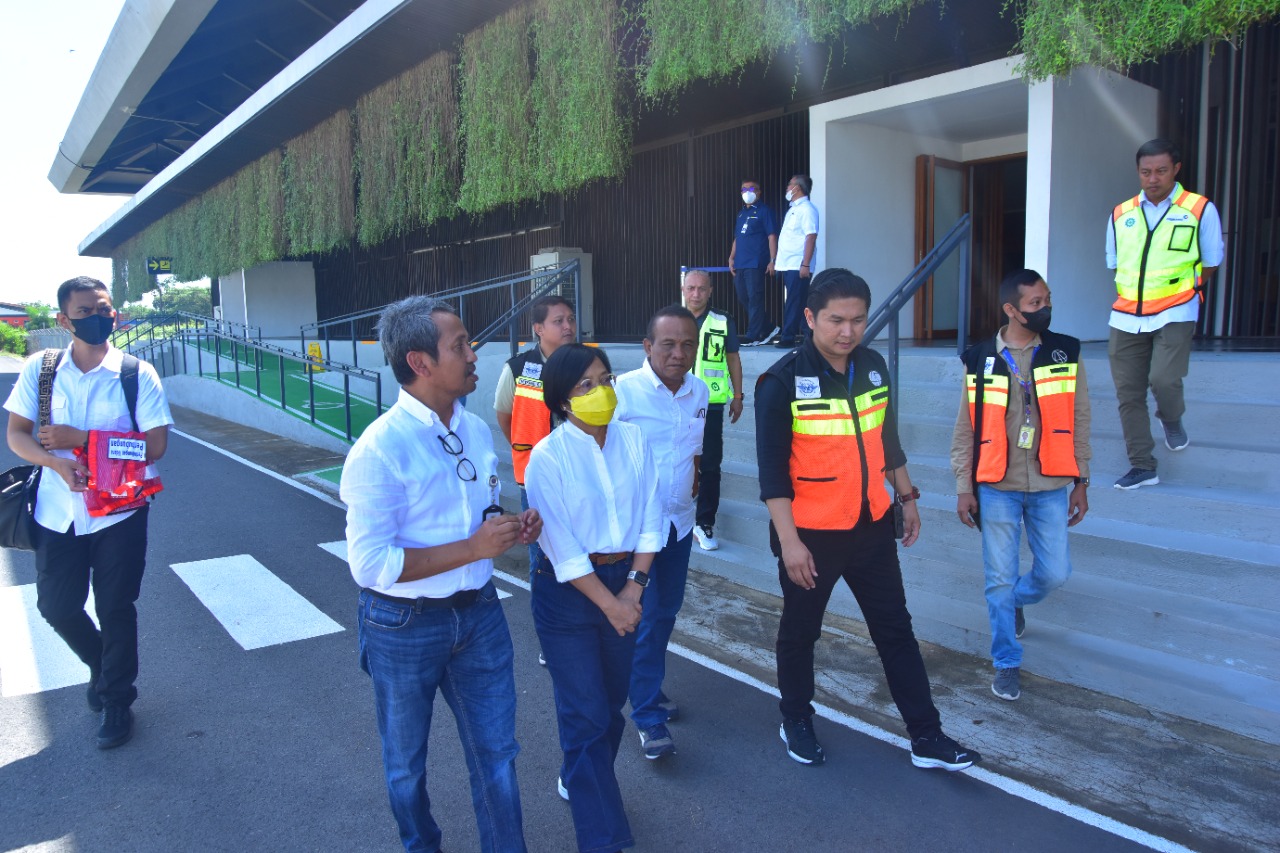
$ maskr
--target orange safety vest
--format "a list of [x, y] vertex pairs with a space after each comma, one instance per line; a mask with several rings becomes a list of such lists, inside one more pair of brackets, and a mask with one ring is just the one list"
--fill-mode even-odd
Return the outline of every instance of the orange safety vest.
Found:
[[1200, 293], [1202, 267], [1199, 246], [1200, 218], [1208, 202], [1207, 198], [1183, 189], [1179, 183], [1173, 191], [1171, 204], [1154, 228], [1148, 227], [1139, 195], [1127, 200], [1113, 208], [1112, 227], [1115, 240], [1117, 298], [1112, 306], [1115, 311], [1138, 316], [1150, 316], [1191, 301]]
[[898, 439], [889, 408], [890, 394], [887, 368], [881, 355], [861, 346], [850, 355], [854, 378], [851, 388], [844, 377], [835, 374], [810, 340], [765, 372], [780, 378], [789, 390], [792, 425], [790, 471], [793, 493], [792, 511], [797, 528], [824, 530], [851, 530], [861, 521], [864, 502], [869, 507], [871, 520], [881, 520], [892, 504], [885, 483], [885, 442], [898, 449]]
[[[1074, 441], [1076, 376], [1078, 371], [1080, 343], [1076, 338], [1051, 332], [1041, 334], [1041, 345], [1032, 358], [1032, 404], [1038, 407], [1040, 415], [1038, 462], [1043, 476], [1079, 477]], [[1013, 378], [1006, 359], [996, 350], [995, 336], [968, 349], [962, 357], [965, 363], [970, 419], [974, 434], [974, 461], [972, 475], [975, 483], [1000, 483], [1007, 470], [1011, 428], [1006, 421], [1009, 393], [1021, 393], [1021, 385]]]
[[511, 370], [515, 385], [511, 416], [511, 443], [514, 473], [517, 483], [523, 487], [525, 470], [533, 447], [551, 432], [551, 414], [544, 404], [542, 374], [544, 361], [539, 348], [535, 347], [508, 360], [507, 365]]

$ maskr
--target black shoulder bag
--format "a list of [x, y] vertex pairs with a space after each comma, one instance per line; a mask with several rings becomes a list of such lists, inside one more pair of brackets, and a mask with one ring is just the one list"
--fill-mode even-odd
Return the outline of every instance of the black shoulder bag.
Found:
[[[34, 518], [37, 495], [43, 466], [23, 465], [12, 468], [0, 475], [0, 547], [35, 551], [37, 532]], [[59, 349], [48, 349], [44, 351], [38, 386], [39, 402], [39, 426], [48, 426], [51, 421], [51, 396], [56, 370], [64, 351]]]

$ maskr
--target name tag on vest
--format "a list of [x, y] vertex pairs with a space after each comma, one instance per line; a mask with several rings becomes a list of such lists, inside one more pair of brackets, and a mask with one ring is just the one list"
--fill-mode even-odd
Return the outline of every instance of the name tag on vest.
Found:
[[540, 379], [543, 367], [542, 363], [526, 362], [521, 375], [536, 379]]
[[145, 439], [110, 438], [108, 444], [108, 455], [110, 459], [142, 462], [146, 462], [146, 443]]

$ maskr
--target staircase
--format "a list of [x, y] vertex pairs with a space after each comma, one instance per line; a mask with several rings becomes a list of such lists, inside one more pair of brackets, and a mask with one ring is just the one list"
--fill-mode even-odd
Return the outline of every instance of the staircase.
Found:
[[[1067, 585], [1027, 611], [1025, 671], [1130, 700], [1152, 710], [1190, 718], [1271, 743], [1280, 743], [1280, 448], [1275, 439], [1280, 427], [1280, 355], [1250, 353], [1195, 353], [1186, 386], [1190, 448], [1173, 454], [1157, 439], [1160, 485], [1127, 493], [1110, 486], [1128, 468], [1104, 344], [1086, 344], [1083, 353], [1093, 413], [1090, 513], [1070, 536], [1074, 573]], [[909, 603], [919, 638], [989, 660], [990, 637], [984, 598], [980, 534], [960, 524], [955, 514], [955, 486], [947, 455], [961, 394], [962, 366], [950, 348], [910, 348], [902, 350], [899, 401], [900, 429], [912, 477], [921, 490], [922, 537], [912, 548], [900, 550]], [[722, 546], [715, 553], [693, 549], [693, 567], [765, 592], [778, 593], [776, 560], [768, 553], [767, 512], [758, 499], [752, 403], [755, 378], [782, 354], [768, 347], [742, 350], [748, 400], [740, 422], [726, 426], [721, 509], [715, 532]], [[509, 453], [492, 413], [492, 394], [502, 360], [482, 353], [481, 384], [468, 408], [489, 421], [510, 483]], [[639, 366], [644, 354], [636, 344], [605, 346], [618, 374]], [[859, 617], [852, 595], [841, 585], [832, 599], [831, 611]], [[1023, 544], [1023, 571], [1030, 567], [1030, 553]], [[505, 500], [519, 502], [512, 488]]]

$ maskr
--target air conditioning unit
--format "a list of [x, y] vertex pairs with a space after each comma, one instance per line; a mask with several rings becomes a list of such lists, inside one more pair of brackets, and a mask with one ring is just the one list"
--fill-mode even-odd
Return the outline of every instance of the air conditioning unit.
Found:
[[[530, 258], [530, 270], [535, 271], [561, 265], [576, 259], [580, 261], [580, 295], [575, 310], [580, 336], [584, 340], [595, 341], [594, 320], [594, 294], [592, 274], [592, 254], [583, 252], [580, 248], [566, 247], [550, 247], [542, 249]], [[573, 302], [575, 296], [572, 281], [568, 280], [553, 292], [568, 299]]]

